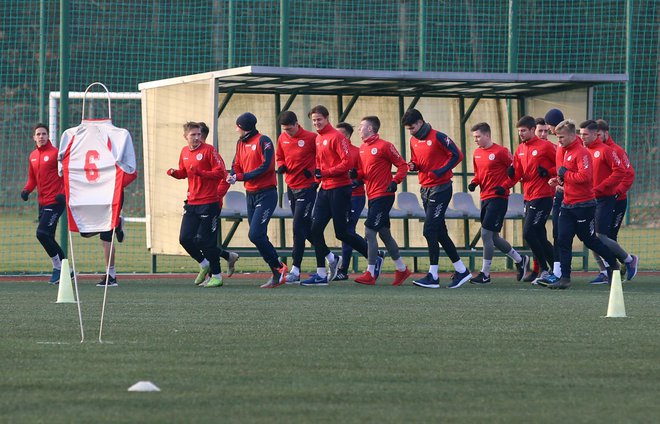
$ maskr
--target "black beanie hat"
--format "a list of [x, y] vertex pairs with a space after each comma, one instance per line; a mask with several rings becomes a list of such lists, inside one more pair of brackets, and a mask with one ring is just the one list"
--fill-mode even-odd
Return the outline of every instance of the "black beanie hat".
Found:
[[236, 121], [236, 125], [242, 129], [246, 131], [251, 131], [256, 128], [257, 120], [256, 116], [250, 112], [246, 112], [239, 116]]
[[548, 125], [556, 126], [565, 119], [563, 114], [560, 109], [553, 108], [548, 111], [545, 116], [545, 120]]

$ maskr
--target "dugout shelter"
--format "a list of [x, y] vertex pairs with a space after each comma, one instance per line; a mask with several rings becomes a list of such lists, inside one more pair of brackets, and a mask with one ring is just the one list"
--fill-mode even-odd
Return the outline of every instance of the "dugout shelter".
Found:
[[[141, 83], [142, 113], [147, 234], [147, 246], [153, 254], [185, 254], [178, 242], [182, 203], [186, 196], [187, 180], [173, 180], [165, 170], [177, 166], [180, 151], [184, 145], [182, 125], [187, 121], [205, 121], [211, 129], [208, 142], [214, 145], [230, 169], [236, 143], [235, 118], [243, 112], [250, 111], [258, 117], [258, 129], [276, 141], [280, 131], [276, 116], [284, 110], [294, 110], [303, 128], [313, 130], [306, 112], [319, 103], [329, 108], [331, 124], [348, 121], [356, 126], [364, 115], [377, 115], [382, 120], [381, 136], [394, 143], [405, 158], [409, 158], [408, 135], [400, 124], [401, 116], [410, 108], [418, 108], [432, 126], [453, 138], [465, 155], [465, 160], [455, 169], [454, 192], [465, 192], [472, 172], [471, 156], [474, 149], [469, 130], [474, 123], [485, 121], [491, 125], [494, 141], [514, 151], [518, 144], [515, 122], [523, 115], [543, 116], [549, 108], [558, 107], [569, 117], [577, 121], [591, 117], [592, 87], [599, 84], [625, 83], [629, 77], [625, 74], [552, 74], [388, 71], [247, 66]], [[392, 224], [392, 232], [404, 248], [410, 246], [411, 233], [421, 246], [421, 222], [405, 218]], [[469, 246], [471, 232], [475, 233], [479, 226], [466, 220], [449, 229], [457, 245]], [[278, 225], [270, 224], [269, 235], [276, 246], [292, 246], [291, 234], [283, 218]], [[418, 193], [417, 176], [409, 174], [399, 190]], [[232, 246], [250, 246], [246, 231], [233, 237]], [[508, 239], [521, 241], [523, 232], [505, 226]], [[237, 224], [224, 222], [221, 232], [233, 235]], [[329, 246], [338, 245], [332, 234], [327, 234]], [[237, 182], [230, 191], [244, 191], [243, 185]], [[354, 145], [361, 144], [356, 132], [351, 140]], [[282, 195], [283, 183], [280, 177], [279, 188]]]

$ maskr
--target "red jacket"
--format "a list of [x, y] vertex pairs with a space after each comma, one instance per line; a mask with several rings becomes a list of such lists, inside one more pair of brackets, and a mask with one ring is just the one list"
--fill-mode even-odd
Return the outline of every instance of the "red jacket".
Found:
[[[556, 156], [556, 146], [550, 142], [534, 136], [531, 140], [521, 143], [516, 150], [513, 163], [515, 171], [513, 182], [522, 181], [524, 196], [524, 200], [529, 201], [542, 198], [553, 197], [555, 193], [555, 189], [548, 184], [549, 179], [556, 176], [555, 158]], [[540, 177], [538, 171], [538, 166], [545, 168], [549, 175], [546, 177]]]
[[419, 172], [418, 176], [421, 187], [432, 187], [444, 184], [450, 182], [453, 175], [452, 169], [458, 165], [463, 159], [463, 154], [451, 139], [445, 134], [432, 129], [424, 139], [419, 139], [414, 136], [410, 138], [411, 156], [411, 160]]
[[188, 178], [188, 189], [187, 196], [188, 204], [193, 205], [199, 205], [219, 202], [217, 190], [219, 180], [226, 178], [227, 174], [224, 164], [214, 147], [205, 143], [203, 143], [192, 152], [188, 146], [184, 146], [180, 154], [179, 168], [172, 173], [173, 177], [179, 179]]
[[586, 202], [595, 199], [593, 191], [593, 169], [591, 156], [588, 150], [584, 147], [581, 138], [577, 137], [568, 147], [564, 148], [561, 146], [557, 146], [556, 163], [557, 171], [560, 167], [564, 166], [567, 170], [563, 177], [564, 197], [563, 204], [570, 205]]
[[[393, 144], [380, 138], [377, 134], [365, 139], [359, 149], [360, 161], [360, 165], [357, 177], [363, 179], [366, 185], [366, 190], [369, 201], [384, 196], [394, 196], [395, 193], [386, 191], [392, 181], [400, 184], [406, 176], [408, 169], [406, 162], [399, 153]], [[397, 172], [393, 178], [391, 173], [393, 165], [397, 167]]]
[[43, 206], [56, 203], [55, 196], [59, 194], [64, 194], [63, 178], [58, 175], [58, 149], [53, 146], [50, 141], [42, 147], [38, 147], [29, 155], [28, 178], [26, 185], [22, 189], [31, 193], [36, 186], [38, 192], [38, 203]]
[[597, 198], [615, 195], [620, 182], [625, 179], [627, 173], [626, 169], [622, 166], [621, 160], [613, 149], [604, 144], [599, 138], [587, 147], [592, 157], [593, 169], [593, 189], [595, 197]]
[[[350, 169], [359, 169], [360, 165], [360, 148], [349, 143], [349, 157]], [[365, 196], [365, 187], [364, 183], [361, 183], [354, 188], [353, 188], [352, 192], [352, 196]]]
[[[288, 187], [294, 190], [308, 188], [315, 182], [313, 176], [316, 163], [315, 153], [316, 149], [316, 134], [300, 127], [298, 132], [293, 138], [285, 132], [279, 135], [276, 152], [276, 169], [283, 165], [286, 167], [285, 181]], [[305, 177], [304, 170], [308, 170], [312, 176], [311, 178]]]
[[[481, 201], [492, 198], [508, 198], [509, 194], [509, 189], [516, 183], [508, 177], [507, 170], [513, 162], [513, 158], [508, 149], [497, 144], [493, 143], [490, 147], [486, 149], [479, 147], [474, 151], [473, 161], [474, 171], [475, 175], [471, 182], [480, 186], [480, 197]], [[506, 193], [502, 195], [496, 194], [494, 190], [499, 186], [506, 189]]]
[[274, 145], [270, 138], [257, 132], [252, 136], [246, 140], [240, 140], [237, 142], [236, 153], [232, 168], [233, 172], [236, 176], [237, 181], [244, 181], [245, 191], [257, 191], [277, 187], [277, 181], [275, 172]]
[[349, 143], [344, 136], [328, 123], [318, 134], [316, 138], [316, 168], [320, 169], [322, 177], [321, 180], [321, 187], [326, 190], [351, 185], [351, 181], [347, 173], [351, 168], [349, 158]]
[[618, 200], [622, 200], [627, 199], [627, 193], [633, 185], [635, 178], [635, 172], [627, 154], [623, 148], [614, 142], [610, 136], [604, 143], [615, 151], [620, 159], [623, 167], [626, 171], [626, 176], [621, 181], [616, 190], [616, 194], [618, 195]]

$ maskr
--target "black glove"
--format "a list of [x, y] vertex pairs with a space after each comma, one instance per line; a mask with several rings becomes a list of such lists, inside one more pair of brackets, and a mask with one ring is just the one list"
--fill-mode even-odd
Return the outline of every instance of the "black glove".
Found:
[[495, 194], [500, 195], [505, 195], [507, 192], [508, 191], [504, 188], [500, 186], [496, 186], [494, 189]]
[[317, 179], [321, 179], [322, 178], [321, 171], [319, 168], [316, 168], [314, 171], [314, 175]]
[[66, 198], [64, 194], [59, 194], [55, 196], [55, 200], [57, 204], [62, 205], [64, 205], [66, 202]]
[[281, 165], [276, 169], [276, 173], [279, 174], [283, 174], [287, 172], [287, 169], [285, 165]]
[[29, 192], [26, 190], [22, 190], [24, 191], [21, 191], [20, 195], [23, 201], [28, 201], [29, 197]]
[[397, 191], [397, 184], [395, 181], [391, 181], [387, 189], [386, 188], [386, 192], [391, 192], [393, 193]]
[[308, 178], [308, 179], [313, 177], [313, 174], [307, 169], [303, 169], [303, 173], [306, 178]]
[[539, 165], [537, 168], [538, 175], [543, 178], [550, 176], [548, 170], [543, 167]]
[[566, 172], [567, 172], [567, 168], [563, 166], [561, 166], [557, 171], [557, 175], [561, 178], [563, 178]]
[[[315, 190], [318, 188], [318, 184], [315, 180], [310, 186], [310, 189]], [[310, 174], [311, 176], [311, 173]]]
[[506, 172], [509, 178], [513, 179], [515, 176], [515, 169], [513, 165], [512, 165], [508, 167]]
[[351, 182], [351, 189], [354, 189], [358, 187], [363, 184], [363, 181], [355, 179], [352, 179]]
[[477, 186], [477, 184], [473, 182], [468, 185], [468, 189], [470, 192], [474, 192]]
[[348, 176], [349, 174], [349, 178], [354, 179], [358, 178], [358, 173], [356, 168], [353, 168], [349, 171]]

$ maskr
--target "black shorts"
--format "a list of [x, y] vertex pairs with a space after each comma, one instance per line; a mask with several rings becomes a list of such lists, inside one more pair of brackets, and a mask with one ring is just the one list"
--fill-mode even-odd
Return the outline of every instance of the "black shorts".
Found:
[[615, 196], [608, 196], [595, 199], [597, 202], [595, 213], [595, 227], [597, 233], [605, 235], [609, 237], [614, 219], [614, 212], [616, 205], [616, 200]]
[[364, 224], [367, 228], [377, 231], [382, 228], [390, 228], [390, 221], [389, 214], [392, 208], [394, 202], [395, 196], [382, 196], [368, 201], [368, 206], [367, 217]]
[[481, 202], [481, 222], [482, 228], [491, 231], [498, 233], [500, 232], [503, 226], [504, 219], [508, 206], [508, 198], [493, 198], [487, 199]]

